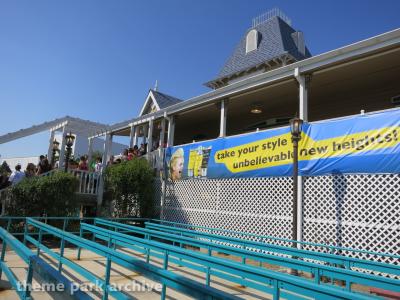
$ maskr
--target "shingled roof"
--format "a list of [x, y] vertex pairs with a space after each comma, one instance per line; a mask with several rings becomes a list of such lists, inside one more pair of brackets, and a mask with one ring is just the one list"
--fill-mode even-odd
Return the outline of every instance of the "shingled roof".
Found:
[[165, 108], [178, 103], [182, 102], [183, 100], [177, 98], [158, 91], [154, 89], [150, 89], [139, 115], [141, 116], [152, 112], [156, 110], [164, 109]]
[[155, 90], [151, 89], [151, 90], [160, 109], [162, 109], [175, 104], [182, 102], [183, 100], [177, 98]]
[[[306, 46], [302, 54], [300, 43], [304, 43], [302, 40], [302, 33], [295, 30], [287, 23], [278, 16], [274, 16], [269, 19], [249, 29], [243, 37], [231, 56], [227, 61], [221, 70], [217, 78], [204, 84], [212, 88], [217, 88], [221, 86], [226, 85], [228, 81], [243, 74], [258, 70], [262, 68], [266, 71], [270, 69], [304, 59], [312, 56]], [[246, 53], [246, 38], [248, 33], [253, 29], [257, 30], [259, 38], [258, 42], [258, 46], [256, 50]]]

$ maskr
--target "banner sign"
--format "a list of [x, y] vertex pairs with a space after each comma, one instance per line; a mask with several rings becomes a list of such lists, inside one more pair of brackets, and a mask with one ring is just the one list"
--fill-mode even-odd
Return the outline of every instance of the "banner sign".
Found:
[[[299, 174], [309, 176], [331, 174], [380, 173], [400, 173], [400, 109], [391, 111], [318, 122], [312, 124], [304, 123], [302, 137], [299, 143]], [[182, 178], [222, 178], [245, 177], [291, 176], [293, 171], [292, 167], [293, 159], [293, 146], [289, 127], [276, 129], [223, 138], [168, 148], [166, 152], [166, 160], [169, 177], [173, 180], [178, 180]]]

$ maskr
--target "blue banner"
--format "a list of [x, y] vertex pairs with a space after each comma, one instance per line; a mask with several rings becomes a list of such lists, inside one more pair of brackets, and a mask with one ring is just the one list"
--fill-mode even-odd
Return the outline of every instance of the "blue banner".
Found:
[[[308, 176], [340, 173], [341, 174], [370, 173], [400, 173], [400, 110], [393, 110], [384, 112], [324, 121], [303, 125], [302, 137], [299, 143], [299, 174]], [[223, 178], [246, 177], [291, 176], [293, 171], [293, 146], [289, 126], [277, 129], [257, 132], [167, 148], [166, 160], [169, 177], [173, 180], [178, 180], [184, 178]]]

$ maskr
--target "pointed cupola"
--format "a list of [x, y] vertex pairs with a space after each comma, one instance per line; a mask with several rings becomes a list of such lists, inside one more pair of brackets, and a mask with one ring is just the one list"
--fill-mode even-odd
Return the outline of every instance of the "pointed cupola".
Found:
[[204, 84], [212, 89], [216, 89], [255, 74], [265, 72], [310, 57], [311, 55], [305, 44], [303, 33], [294, 29], [291, 25], [291, 21], [283, 12], [278, 9], [274, 9], [254, 19], [253, 20], [253, 25], [242, 38], [231, 56], [224, 65], [216, 79], [210, 81]]

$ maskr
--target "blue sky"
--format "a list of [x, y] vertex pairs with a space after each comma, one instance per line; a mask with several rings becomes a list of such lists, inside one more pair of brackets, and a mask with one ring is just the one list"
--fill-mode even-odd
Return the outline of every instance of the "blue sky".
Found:
[[[1, 118], [0, 135], [67, 115], [109, 124], [134, 117], [138, 114], [149, 88], [153, 87], [156, 79], [159, 83], [159, 90], [183, 99], [187, 99], [208, 91], [202, 84], [214, 78], [246, 30], [251, 26], [251, 19], [274, 7], [280, 8], [292, 19], [293, 27], [304, 32], [307, 44], [313, 55], [321, 53], [400, 27], [400, 1], [261, 1], [251, 0], [190, 1], [176, 0], [142, 1], [120, 0], [116, 1], [96, 0], [45, 1], [41, 0], [30, 1], [0, 0], [0, 96]], [[48, 131], [36, 136], [1, 145], [0, 152], [1, 157], [37, 155], [46, 152], [48, 140]]]

